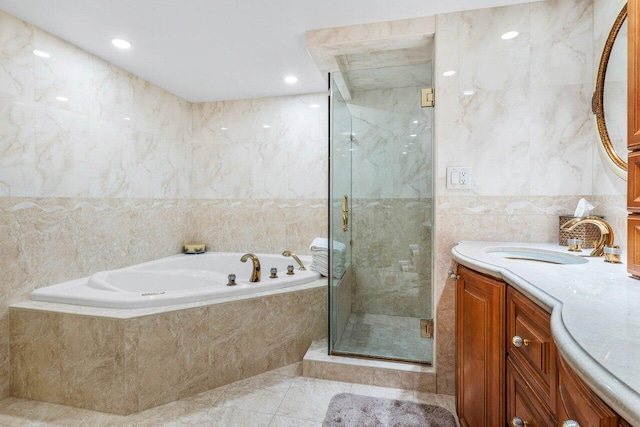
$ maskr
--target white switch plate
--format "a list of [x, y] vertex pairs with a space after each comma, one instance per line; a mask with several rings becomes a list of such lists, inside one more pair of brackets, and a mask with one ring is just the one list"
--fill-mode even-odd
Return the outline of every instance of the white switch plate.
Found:
[[447, 167], [447, 189], [471, 189], [471, 167]]

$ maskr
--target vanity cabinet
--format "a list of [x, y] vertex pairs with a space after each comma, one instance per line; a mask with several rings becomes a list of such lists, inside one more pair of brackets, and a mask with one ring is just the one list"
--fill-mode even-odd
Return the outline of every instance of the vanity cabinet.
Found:
[[640, 150], [640, 0], [628, 0], [628, 88], [628, 133], [627, 146], [630, 151]]
[[505, 283], [475, 272], [464, 267], [460, 267], [456, 290], [456, 347], [457, 411], [461, 427], [488, 426], [504, 426], [505, 408], [505, 309], [505, 300], [506, 290]]
[[550, 314], [514, 288], [499, 280], [459, 265], [456, 286], [456, 407], [461, 426], [476, 427], [512, 426], [543, 427], [552, 426], [565, 427], [568, 420], [577, 421], [580, 427], [611, 427], [628, 425], [591, 390], [569, 367], [558, 354], [550, 329]]

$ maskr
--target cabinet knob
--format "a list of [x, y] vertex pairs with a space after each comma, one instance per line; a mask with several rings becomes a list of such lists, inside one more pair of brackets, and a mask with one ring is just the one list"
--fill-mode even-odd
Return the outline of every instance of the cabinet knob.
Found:
[[520, 418], [516, 416], [511, 420], [511, 426], [516, 427], [523, 427], [528, 425], [528, 423], [524, 421]]
[[455, 274], [453, 270], [449, 270], [448, 273], [448, 274], [451, 279], [451, 280], [456, 281], [458, 279], [458, 275]]
[[512, 338], [512, 343], [515, 347], [519, 348], [523, 346], [528, 346], [530, 342], [530, 340], [524, 339], [517, 335]]
[[562, 427], [580, 427], [579, 423], [573, 420], [567, 420], [563, 422]]

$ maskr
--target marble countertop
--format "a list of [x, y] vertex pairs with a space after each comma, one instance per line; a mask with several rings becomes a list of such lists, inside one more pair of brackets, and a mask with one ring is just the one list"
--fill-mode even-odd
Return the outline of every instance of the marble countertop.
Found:
[[[529, 297], [551, 314], [551, 330], [560, 354], [585, 382], [606, 402], [624, 418], [635, 425], [640, 425], [640, 281], [629, 277], [626, 270], [626, 264], [606, 264], [603, 257], [587, 258], [588, 263], [571, 265], [556, 265], [531, 261], [505, 259], [498, 255], [485, 252], [486, 248], [500, 246], [535, 248], [567, 253], [567, 249], [556, 244], [489, 242], [461, 242], [452, 249], [453, 257], [458, 263], [480, 272], [503, 280]], [[589, 254], [589, 250], [584, 250], [583, 255]]]

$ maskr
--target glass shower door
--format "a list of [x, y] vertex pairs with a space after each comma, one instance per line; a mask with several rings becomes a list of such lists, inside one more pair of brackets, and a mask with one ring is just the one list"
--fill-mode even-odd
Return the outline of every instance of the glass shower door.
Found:
[[[433, 109], [421, 104], [421, 91], [432, 87], [432, 60], [428, 49], [422, 51], [386, 52], [381, 61], [388, 57], [411, 59], [407, 65], [354, 69], [331, 75], [330, 160], [330, 239], [336, 244], [345, 245], [349, 268], [343, 276], [341, 268], [332, 278], [329, 293], [329, 350], [330, 354], [378, 358], [431, 364], [433, 357], [432, 259], [434, 210], [433, 201]], [[380, 61], [358, 58], [342, 63], [372, 65]], [[342, 216], [348, 210], [348, 225], [343, 228]], [[345, 194], [349, 202], [343, 203]]]
[[350, 219], [352, 188], [351, 190], [352, 134], [352, 116], [336, 81], [341, 82], [343, 77], [339, 72], [330, 74], [330, 110], [329, 131], [330, 139], [329, 148], [330, 152], [329, 189], [330, 206], [329, 225], [330, 229], [329, 238], [329, 245], [334, 247], [335, 251], [329, 251], [329, 340], [329, 352], [331, 353], [336, 343], [340, 338], [348, 318], [350, 311], [351, 276], [350, 272], [351, 256], [351, 226]]

